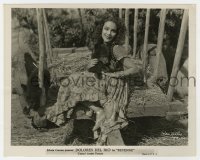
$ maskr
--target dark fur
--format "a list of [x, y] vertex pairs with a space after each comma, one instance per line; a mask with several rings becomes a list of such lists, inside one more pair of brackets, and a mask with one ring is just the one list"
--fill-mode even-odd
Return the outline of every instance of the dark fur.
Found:
[[[29, 53], [25, 53], [24, 56], [25, 63], [25, 67], [27, 74], [28, 78], [27, 85], [22, 85], [22, 87], [24, 91], [26, 100], [28, 104], [27, 108], [24, 109], [24, 113], [27, 114], [29, 113], [30, 109], [37, 110], [39, 109], [40, 105], [40, 98], [42, 91], [40, 87], [39, 88], [38, 77], [38, 69], [33, 63], [37, 64], [36, 63], [33, 59]], [[47, 95], [49, 87], [50, 87], [50, 74], [48, 70], [44, 70], [44, 84], [46, 95]]]

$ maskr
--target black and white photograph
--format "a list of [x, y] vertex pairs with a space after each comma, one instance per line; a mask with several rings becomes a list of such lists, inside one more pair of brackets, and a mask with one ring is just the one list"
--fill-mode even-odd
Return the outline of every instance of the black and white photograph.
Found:
[[[10, 8], [10, 31], [10, 58], [10, 82], [11, 89], [10, 106], [5, 106], [10, 108], [9, 146], [14, 147], [50, 146], [45, 152], [55, 151], [53, 146], [74, 148], [70, 150], [78, 155], [102, 155], [106, 150], [101, 151], [101, 147], [111, 147], [112, 154], [119, 153], [123, 151], [115, 147], [129, 147], [129, 149], [124, 149], [122, 154], [135, 154], [131, 148], [142, 147], [161, 147], [166, 146], [179, 148], [190, 146], [190, 138], [194, 132], [189, 132], [190, 124], [188, 120], [191, 116], [189, 107], [197, 107], [190, 105], [196, 98], [188, 94], [196, 95], [194, 90], [190, 92], [190, 88], [195, 88], [196, 82], [194, 71], [190, 72], [190, 68], [194, 69], [195, 64], [190, 61], [195, 56], [195, 52], [191, 53], [189, 45], [193, 39], [190, 38], [190, 30], [192, 19], [190, 12], [193, 8], [189, 5], [173, 7], [163, 5], [154, 7], [141, 6], [137, 7], [132, 6], [124, 7], [105, 7], [99, 8], [75, 5], [74, 7], [63, 6], [59, 7], [31, 6], [27, 7], [19, 6]], [[150, 151], [147, 155], [156, 155], [160, 152]], [[97, 145], [100, 149], [93, 150]], [[90, 149], [84, 148], [86, 145]]]

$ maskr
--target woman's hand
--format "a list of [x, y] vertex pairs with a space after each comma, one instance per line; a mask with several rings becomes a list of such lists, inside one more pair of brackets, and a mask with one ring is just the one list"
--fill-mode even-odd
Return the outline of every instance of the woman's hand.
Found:
[[98, 59], [91, 59], [89, 63], [88, 68], [92, 68], [93, 67], [98, 63]]

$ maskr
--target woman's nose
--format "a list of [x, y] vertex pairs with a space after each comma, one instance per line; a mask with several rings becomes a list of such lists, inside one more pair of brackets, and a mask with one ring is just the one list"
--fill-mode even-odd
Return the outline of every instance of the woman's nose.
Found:
[[111, 30], [108, 30], [107, 33], [109, 36], [111, 34]]

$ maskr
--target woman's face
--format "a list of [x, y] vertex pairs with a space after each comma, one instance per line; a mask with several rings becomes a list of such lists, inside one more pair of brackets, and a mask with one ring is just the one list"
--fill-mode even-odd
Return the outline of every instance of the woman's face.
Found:
[[102, 30], [102, 37], [104, 42], [107, 43], [113, 41], [113, 40], [115, 37], [117, 33], [117, 27], [115, 23], [111, 21], [109, 21], [105, 22], [105, 23]]

